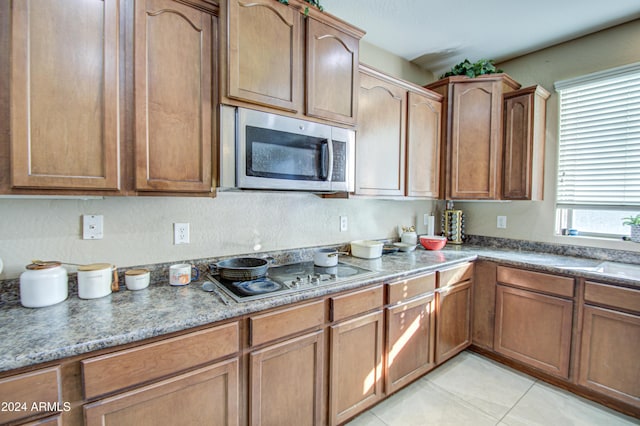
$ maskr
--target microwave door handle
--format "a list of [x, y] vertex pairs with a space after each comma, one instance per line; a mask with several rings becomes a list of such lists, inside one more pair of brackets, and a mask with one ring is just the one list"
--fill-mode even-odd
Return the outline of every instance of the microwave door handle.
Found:
[[328, 139], [321, 142], [320, 161], [320, 178], [324, 181], [328, 180], [330, 173], [332, 156], [330, 154], [330, 148]]

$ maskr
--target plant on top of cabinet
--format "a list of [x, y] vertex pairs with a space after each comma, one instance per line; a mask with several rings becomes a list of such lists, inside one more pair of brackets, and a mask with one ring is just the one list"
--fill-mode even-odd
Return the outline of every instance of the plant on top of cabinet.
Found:
[[464, 61], [454, 66], [451, 70], [440, 76], [441, 79], [446, 77], [462, 75], [472, 78], [482, 75], [498, 73], [502, 73], [503, 71], [495, 67], [494, 60], [481, 59], [472, 64], [467, 58]]

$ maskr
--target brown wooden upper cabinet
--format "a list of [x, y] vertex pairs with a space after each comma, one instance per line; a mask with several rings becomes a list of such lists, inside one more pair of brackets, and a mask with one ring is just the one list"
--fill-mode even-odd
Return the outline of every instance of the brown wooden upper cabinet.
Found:
[[312, 18], [307, 18], [307, 29], [306, 96], [306, 115], [347, 124], [355, 124], [358, 101], [359, 38], [349, 34], [338, 28]]
[[502, 198], [514, 200], [542, 200], [543, 196], [546, 117], [546, 101], [551, 94], [540, 86], [533, 86], [511, 92], [504, 95], [504, 135], [503, 140], [504, 146], [503, 191]]
[[[309, 116], [324, 120], [353, 125], [357, 114], [357, 100], [359, 49], [359, 42], [364, 32], [326, 13], [320, 12], [302, 0], [290, 0], [288, 6], [275, 0], [227, 0], [221, 4], [225, 8], [228, 17], [221, 44], [225, 65], [222, 82], [222, 102], [242, 106], [250, 104], [286, 112], [296, 116]], [[309, 16], [305, 17], [302, 12], [309, 7]]]
[[[94, 1], [72, 0], [61, 2], [40, 0], [11, 2], [11, 67], [10, 90], [11, 128], [10, 135], [11, 188], [77, 189], [82, 190], [117, 190], [120, 186], [119, 172], [120, 128], [118, 113], [120, 107], [119, 92], [118, 59], [120, 42], [118, 29], [120, 14], [117, 0]], [[2, 7], [9, 8], [8, 2]]]
[[0, 193], [87, 195], [132, 195], [157, 192], [176, 194], [212, 194], [215, 167], [217, 80], [217, 6], [202, 0], [139, 0], [70, 1], [41, 0], [0, 3], [0, 16], [10, 16], [11, 30], [0, 30], [0, 42], [12, 48], [0, 52], [0, 62], [10, 65], [11, 75], [6, 81], [10, 86], [10, 95], [3, 93], [0, 109], [10, 108], [11, 123], [0, 122], [0, 147], [8, 137], [8, 153], [0, 153], [0, 168], [11, 169], [10, 176], [0, 176]]
[[302, 22], [301, 15], [293, 8], [273, 0], [228, 0], [227, 59], [227, 97], [294, 112], [300, 111], [302, 99], [301, 85], [302, 69], [301, 30]]
[[454, 200], [459, 199], [499, 199], [501, 194], [502, 174], [502, 132], [503, 94], [519, 89], [520, 85], [506, 74], [492, 74], [471, 79], [459, 76], [442, 79], [425, 87], [443, 95], [446, 112], [443, 116], [442, 128], [443, 154], [442, 160], [444, 165], [441, 169], [441, 197]]
[[355, 195], [394, 196], [407, 196], [437, 198], [439, 160], [441, 96], [407, 82], [389, 76], [365, 65], [361, 65], [358, 119], [358, 129], [356, 137], [356, 176]]
[[143, 0], [135, 2], [135, 79], [135, 186], [138, 191], [208, 192], [212, 190], [212, 146], [215, 140], [212, 126], [213, 108], [212, 104], [214, 79], [213, 46], [215, 19], [210, 13], [170, 0]]

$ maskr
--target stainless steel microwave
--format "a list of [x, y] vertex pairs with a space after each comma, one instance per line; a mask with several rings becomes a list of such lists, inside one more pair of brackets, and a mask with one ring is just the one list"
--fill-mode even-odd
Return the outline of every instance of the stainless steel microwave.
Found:
[[285, 190], [294, 190], [314, 192], [349, 192], [354, 190], [354, 174], [355, 131], [250, 109], [222, 105], [220, 112], [220, 188]]

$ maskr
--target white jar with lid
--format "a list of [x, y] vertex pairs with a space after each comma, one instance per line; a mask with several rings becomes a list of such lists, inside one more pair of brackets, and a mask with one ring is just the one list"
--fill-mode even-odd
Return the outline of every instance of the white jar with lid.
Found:
[[33, 308], [43, 307], [53, 305], [63, 301], [68, 297], [68, 277], [66, 269], [56, 262], [44, 262], [42, 263], [26, 265], [26, 271], [21, 274], [20, 279], [20, 294], [21, 304], [26, 307]]

